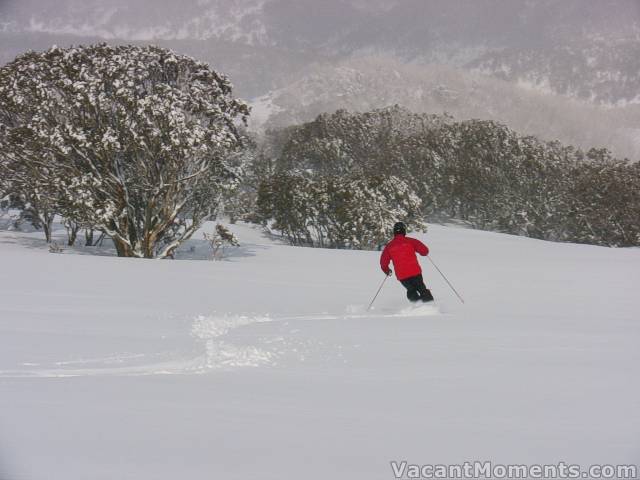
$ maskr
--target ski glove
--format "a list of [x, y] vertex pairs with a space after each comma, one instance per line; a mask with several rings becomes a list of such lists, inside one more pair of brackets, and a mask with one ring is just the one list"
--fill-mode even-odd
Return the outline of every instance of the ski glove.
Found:
[[391, 269], [387, 269], [389, 270], [385, 272], [387, 276], [391, 276], [393, 272]]

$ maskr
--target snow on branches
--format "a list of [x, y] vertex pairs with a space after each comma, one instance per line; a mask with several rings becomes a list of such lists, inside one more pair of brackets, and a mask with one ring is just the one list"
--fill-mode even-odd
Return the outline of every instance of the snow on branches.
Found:
[[332, 248], [374, 249], [387, 242], [393, 224], [400, 220], [405, 221], [415, 230], [426, 231], [426, 226], [420, 215], [421, 200], [409, 187], [407, 183], [396, 177], [345, 175], [319, 175], [308, 172], [280, 172], [262, 183], [258, 195], [258, 203], [261, 217], [274, 220], [273, 228], [282, 232], [293, 245], [309, 245]]
[[[394, 216], [411, 224], [411, 217], [436, 220], [457, 219], [477, 228], [511, 233], [549, 240], [580, 242], [614, 246], [640, 246], [640, 163], [614, 159], [606, 149], [593, 148], [585, 152], [556, 142], [545, 142], [535, 137], [520, 135], [498, 122], [477, 119], [458, 122], [447, 115], [416, 114], [396, 106], [364, 113], [350, 113], [344, 110], [318, 116], [313, 122], [268, 133], [264, 150], [271, 153], [264, 164], [272, 164], [258, 183], [258, 218], [281, 231], [295, 243], [321, 243], [322, 239], [329, 239], [329, 244], [363, 248], [375, 241], [375, 233]], [[375, 223], [370, 215], [383, 212]], [[347, 237], [353, 231], [360, 233], [352, 238]]]
[[118, 46], [100, 45], [63, 49], [54, 47], [44, 53], [28, 52], [0, 69], [0, 146], [4, 154], [3, 167], [11, 179], [12, 193], [28, 197], [30, 185], [37, 185], [50, 201], [54, 197], [57, 212], [79, 223], [92, 226], [110, 235], [120, 256], [166, 257], [182, 242], [191, 236], [203, 221], [215, 215], [221, 201], [238, 180], [238, 163], [230, 158], [243, 147], [237, 124], [245, 121], [250, 111], [244, 102], [232, 98], [230, 82], [206, 64], [159, 47]]

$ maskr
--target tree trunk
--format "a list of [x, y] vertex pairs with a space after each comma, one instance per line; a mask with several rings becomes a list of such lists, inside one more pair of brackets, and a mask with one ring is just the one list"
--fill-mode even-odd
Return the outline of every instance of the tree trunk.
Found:
[[73, 227], [68, 230], [68, 246], [72, 246], [74, 245], [77, 238], [77, 235], [79, 228], [75, 227]]
[[47, 243], [51, 243], [52, 239], [52, 226], [54, 218], [54, 215], [49, 215], [45, 214], [42, 223], [43, 228], [46, 240]]
[[144, 251], [144, 258], [151, 259], [155, 257], [154, 252], [155, 254], [155, 250], [154, 245], [150, 244], [146, 244], [145, 243], [143, 253]]
[[94, 246], [97, 246], [102, 247], [103, 242], [106, 236], [105, 232], [102, 232], [100, 236], [96, 242], [95, 242]]
[[47, 243], [51, 243], [51, 226], [46, 223], [43, 223], [43, 228], [45, 236], [46, 242]]
[[118, 257], [134, 257], [133, 250], [125, 243], [115, 238], [112, 238], [112, 240], [116, 249]]
[[78, 223], [68, 220], [65, 223], [68, 236], [68, 246], [73, 246], [77, 238], [77, 235], [80, 229], [80, 225]]
[[144, 258], [154, 258], [155, 250], [155, 244], [157, 240], [157, 233], [153, 231], [151, 232], [145, 232], [144, 239], [141, 247], [143, 252]]
[[85, 229], [85, 246], [95, 246], [93, 245], [94, 237], [94, 230], [92, 229]]

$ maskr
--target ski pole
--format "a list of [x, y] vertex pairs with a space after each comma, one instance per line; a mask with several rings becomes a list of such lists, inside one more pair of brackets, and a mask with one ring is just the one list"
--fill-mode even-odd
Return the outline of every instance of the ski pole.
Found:
[[381, 290], [384, 284], [389, 276], [387, 275], [385, 275], [385, 277], [381, 284], [379, 288], [369, 305], [367, 309], [367, 311], [369, 311], [374, 302]]
[[432, 259], [431, 256], [427, 256], [427, 257], [431, 262], [436, 269], [444, 279], [463, 304], [465, 303], [463, 299], [446, 277], [438, 267]]

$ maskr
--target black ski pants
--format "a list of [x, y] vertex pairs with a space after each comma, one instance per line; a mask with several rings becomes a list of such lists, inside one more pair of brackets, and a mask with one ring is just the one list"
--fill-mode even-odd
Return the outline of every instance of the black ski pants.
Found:
[[420, 274], [415, 276], [404, 279], [400, 281], [407, 290], [407, 298], [412, 302], [416, 302], [421, 299], [424, 302], [432, 301], [433, 297], [429, 289], [426, 288], [422, 275]]

